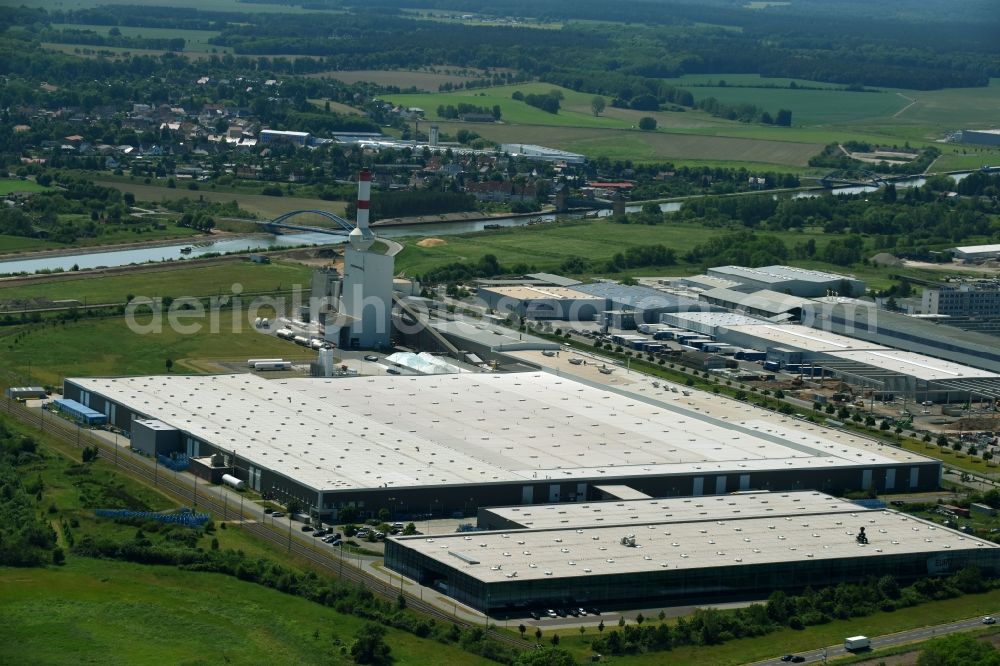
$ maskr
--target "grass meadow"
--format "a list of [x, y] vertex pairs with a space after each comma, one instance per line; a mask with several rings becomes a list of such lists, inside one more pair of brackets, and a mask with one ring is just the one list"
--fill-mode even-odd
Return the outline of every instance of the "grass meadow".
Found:
[[128, 295], [152, 297], [200, 297], [231, 294], [233, 284], [242, 284], [243, 293], [289, 289], [294, 285], [309, 287], [312, 269], [298, 264], [284, 263], [258, 264], [238, 261], [208, 266], [165, 266], [160, 270], [149, 270], [134, 274], [104, 275], [83, 274], [78, 277], [36, 283], [28, 282], [0, 282], [0, 302], [17, 299], [47, 298], [52, 300], [73, 299], [91, 303], [124, 303]]
[[53, 188], [41, 185], [32, 180], [25, 180], [14, 178], [0, 178], [0, 196], [5, 196], [12, 193], [27, 192], [25, 193], [46, 191]]
[[[165, 374], [167, 358], [174, 361], [173, 372], [180, 373], [202, 368], [201, 361], [245, 362], [249, 357], [275, 357], [313, 361], [316, 355], [281, 339], [255, 332], [246, 312], [239, 314], [240, 330], [236, 331], [232, 325], [233, 311], [227, 310], [220, 313], [218, 334], [210, 332], [210, 319], [180, 319], [183, 324], [199, 323], [202, 327], [197, 333], [183, 334], [172, 329], [164, 315], [160, 332], [136, 333], [128, 327], [124, 318], [83, 319], [65, 324], [50, 322], [0, 330], [0, 379], [11, 382], [26, 381], [60, 386], [65, 376], [108, 376]], [[149, 314], [136, 317], [140, 324], [151, 324]]]
[[[4, 623], [5, 639], [0, 645], [0, 664], [50, 665], [102, 663], [109, 666], [141, 664], [244, 664], [249, 665], [350, 664], [349, 646], [366, 621], [260, 585], [219, 574], [185, 571], [172, 567], [85, 558], [69, 552], [64, 566], [41, 568], [0, 568], [0, 621]], [[103, 460], [80, 466], [78, 449], [49, 439], [43, 434], [31, 433], [43, 441], [42, 458], [22, 468], [25, 474], [41, 479], [44, 495], [39, 506], [53, 506], [53, 527], [62, 519], [78, 521], [72, 532], [77, 542], [85, 536], [129, 539], [137, 528], [94, 517], [92, 509], [101, 506], [154, 510], [174, 509], [177, 504], [147, 485], [117, 473]], [[386, 637], [397, 665], [431, 663], [482, 664], [486, 661], [451, 646], [388, 628]], [[242, 550], [249, 558], [262, 557], [301, 572], [303, 562], [231, 525], [201, 537], [198, 545], [207, 550], [215, 538], [221, 550]], [[68, 546], [62, 533], [61, 546]]]

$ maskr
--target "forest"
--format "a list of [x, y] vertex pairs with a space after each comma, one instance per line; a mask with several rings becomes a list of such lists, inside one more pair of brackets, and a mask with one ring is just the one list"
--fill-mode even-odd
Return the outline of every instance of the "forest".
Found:
[[[731, 0], [651, 2], [642, 0], [615, 7], [615, 21], [609, 23], [606, 3], [596, 0], [554, 0], [543, 4], [514, 0], [492, 3], [487, 8], [468, 0], [383, 0], [361, 8], [350, 2], [284, 2], [290, 6], [337, 9], [338, 13], [314, 13], [307, 22], [298, 14], [254, 14], [254, 3], [245, 3], [246, 12], [190, 10], [181, 15], [166, 8], [121, 5], [75, 10], [8, 10], [6, 19], [27, 37], [44, 34], [49, 23], [219, 30], [212, 41], [241, 55], [318, 56], [295, 66], [314, 70], [405, 68], [446, 64], [484, 69], [507, 68], [576, 90], [627, 100], [650, 93], [663, 104], [689, 101], [669, 98], [656, 79], [704, 73], [755, 73], [768, 77], [790, 77], [845, 85], [929, 89], [988, 85], [989, 77], [1000, 75], [1000, 17], [986, 0], [973, 0], [956, 9], [950, 3], [895, 0], [893, 8], [878, 12], [855, 0], [833, 6], [811, 0], [750, 12]], [[521, 16], [558, 23], [558, 29], [476, 25], [428, 20], [402, 10], [424, 12], [451, 10], [498, 17]]]

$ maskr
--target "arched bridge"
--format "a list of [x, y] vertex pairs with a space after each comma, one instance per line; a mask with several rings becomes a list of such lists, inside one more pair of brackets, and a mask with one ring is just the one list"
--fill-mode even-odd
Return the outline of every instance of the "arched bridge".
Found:
[[[331, 212], [322, 210], [298, 210], [285, 213], [269, 221], [259, 223], [270, 230], [285, 229], [337, 235], [347, 235], [356, 227], [353, 223]], [[308, 214], [317, 215], [335, 222], [337, 226], [333, 228], [327, 227], [318, 227], [288, 222], [293, 218]]]
[[877, 173], [867, 170], [836, 170], [819, 179], [820, 185], [826, 188], [831, 188], [839, 186], [873, 186], [877, 187], [885, 184], [886, 181]]

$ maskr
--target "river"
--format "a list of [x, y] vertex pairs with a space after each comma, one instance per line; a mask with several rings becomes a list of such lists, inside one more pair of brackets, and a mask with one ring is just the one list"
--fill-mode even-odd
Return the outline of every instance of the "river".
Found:
[[[0, 275], [44, 271], [100, 268], [197, 258], [212, 253], [224, 254], [252, 250], [270, 250], [301, 246], [341, 244], [347, 238], [317, 233], [302, 233], [285, 235], [253, 234], [238, 236], [227, 236], [218, 240], [193, 243], [178, 242], [174, 244], [151, 247], [110, 250], [93, 250], [79, 254], [69, 254], [0, 261]], [[540, 219], [547, 222], [555, 219], [555, 215], [547, 214], [535, 218], [515, 217], [377, 228], [378, 235], [390, 238], [409, 236], [445, 236], [483, 231], [487, 225], [505, 227], [524, 226], [534, 219]], [[838, 187], [828, 191], [799, 192], [794, 198], [816, 197], [826, 194], [859, 194], [878, 190], [874, 186]], [[921, 187], [927, 181], [918, 177], [895, 182], [896, 187]], [[684, 203], [675, 201], [659, 204], [662, 212], [677, 212]], [[641, 211], [641, 206], [626, 206], [626, 212], [635, 213]], [[612, 214], [611, 210], [596, 211], [596, 217], [606, 217]], [[970, 173], [960, 173], [950, 176], [958, 182]], [[191, 247], [190, 253], [182, 253], [180, 249]]]

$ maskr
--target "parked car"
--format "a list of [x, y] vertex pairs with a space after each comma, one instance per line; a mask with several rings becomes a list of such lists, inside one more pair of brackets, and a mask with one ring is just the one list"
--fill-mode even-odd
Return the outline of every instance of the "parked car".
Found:
[[531, 611], [529, 614], [531, 618], [535, 620], [539, 620], [540, 618], [540, 614], [536, 611]]
[[330, 545], [335, 547], [340, 546], [342, 545], [342, 541], [340, 538], [336, 538], [330, 542]]
[[275, 511], [271, 514], [273, 518], [280, 518], [285, 516], [286, 515], [282, 512], [278, 511]]
[[363, 356], [365, 361], [375, 362], [379, 360], [379, 356], [372, 354], [371, 354]]
[[300, 528], [302, 532], [312, 532], [315, 530], [309, 525], [304, 525]]
[[577, 609], [577, 614], [580, 616], [584, 617], [588, 615], [587, 611], [583, 608], [582, 607]]
[[401, 374], [401, 372], [398, 368], [392, 367], [390, 367], [386, 369], [386, 373], [393, 375], [397, 375]]
[[557, 615], [556, 611], [552, 609], [548, 609], [545, 614], [550, 618], [555, 618], [558, 616]]
[[269, 507], [268, 507], [264, 509], [264, 513], [267, 514], [272, 514], [273, 512], [273, 508]]

